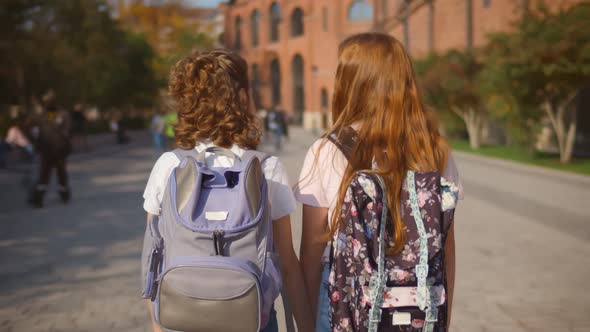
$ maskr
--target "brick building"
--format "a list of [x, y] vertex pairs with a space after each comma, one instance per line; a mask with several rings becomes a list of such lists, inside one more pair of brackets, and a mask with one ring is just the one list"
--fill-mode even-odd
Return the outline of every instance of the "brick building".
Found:
[[[258, 108], [267, 108], [278, 103], [288, 112], [295, 123], [301, 123], [307, 128], [322, 128], [329, 123], [330, 104], [337, 58], [337, 46], [340, 41], [352, 34], [372, 30], [388, 32], [404, 43], [412, 56], [420, 57], [432, 52], [441, 52], [453, 48], [478, 47], [484, 45], [487, 33], [509, 29], [512, 21], [516, 20], [524, 8], [528, 7], [530, 0], [235, 0], [220, 6], [225, 18], [224, 43], [226, 47], [237, 50], [246, 58], [250, 66], [250, 74], [255, 102]], [[581, 0], [547, 0], [548, 4], [555, 8], [562, 4], [576, 3]]]

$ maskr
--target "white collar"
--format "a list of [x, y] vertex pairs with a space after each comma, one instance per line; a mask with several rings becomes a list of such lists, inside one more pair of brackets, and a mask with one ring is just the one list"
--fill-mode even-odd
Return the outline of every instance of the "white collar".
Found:
[[[195, 145], [195, 149], [200, 153], [210, 147], [216, 146], [212, 141], [208, 140], [200, 142], [199, 142]], [[242, 156], [245, 150], [241, 148], [236, 144], [233, 144], [230, 150], [234, 153], [239, 156]]]

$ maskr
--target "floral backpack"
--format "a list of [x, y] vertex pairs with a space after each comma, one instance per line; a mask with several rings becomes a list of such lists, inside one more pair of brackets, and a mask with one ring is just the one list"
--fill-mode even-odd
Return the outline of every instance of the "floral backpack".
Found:
[[[369, 173], [359, 172], [349, 185], [341, 208], [342, 220], [332, 241], [329, 283], [330, 309], [330, 321], [334, 331], [379, 331], [388, 332], [433, 331], [442, 332], [447, 330], [447, 314], [445, 256], [444, 246], [447, 232], [453, 220], [458, 191], [455, 185], [447, 181], [437, 172], [421, 172], [409, 171], [401, 195], [401, 212], [404, 225], [406, 243], [402, 252], [392, 256], [385, 256], [386, 249], [393, 246], [392, 230], [388, 215], [385, 183], [380, 176]], [[328, 137], [348, 158], [357, 139], [355, 131], [348, 127], [339, 134], [333, 133]]]

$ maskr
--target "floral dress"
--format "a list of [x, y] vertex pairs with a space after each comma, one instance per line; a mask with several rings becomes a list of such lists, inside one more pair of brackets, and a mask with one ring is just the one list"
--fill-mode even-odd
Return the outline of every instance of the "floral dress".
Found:
[[[383, 192], [371, 174], [359, 174], [350, 184], [345, 196], [341, 209], [342, 222], [334, 236], [332, 244], [332, 260], [329, 279], [330, 313], [333, 331], [367, 331], [369, 311], [371, 307], [369, 283], [372, 275], [376, 273], [379, 250], [378, 235], [381, 219]], [[405, 185], [401, 195], [401, 211], [405, 234], [406, 243], [402, 252], [385, 258], [386, 286], [384, 293], [383, 309], [379, 331], [411, 332], [423, 330], [425, 313], [418, 308], [416, 291], [417, 281], [415, 270], [420, 254], [419, 234], [412, 212], [412, 203]], [[438, 319], [433, 331], [446, 331], [446, 285], [444, 265], [444, 245], [447, 232], [453, 220], [458, 191], [455, 185], [447, 181], [436, 172], [415, 172], [416, 199], [427, 235], [428, 253], [428, 273], [426, 279], [438, 307]], [[384, 237], [386, 248], [393, 247], [392, 226], [388, 220]], [[402, 313], [411, 319], [403, 325], [394, 325], [393, 315], [398, 313]]]

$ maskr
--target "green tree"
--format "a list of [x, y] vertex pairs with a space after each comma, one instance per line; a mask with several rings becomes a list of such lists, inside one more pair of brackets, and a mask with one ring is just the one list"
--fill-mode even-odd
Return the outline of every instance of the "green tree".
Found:
[[50, 88], [56, 91], [60, 103], [66, 106], [80, 102], [97, 105], [102, 108], [121, 107], [136, 103], [149, 103], [146, 93], [152, 93], [156, 84], [151, 67], [143, 65], [153, 60], [153, 52], [144, 37], [126, 34], [111, 16], [108, 5], [102, 0], [47, 0], [43, 1], [27, 0], [3, 1], [0, 5], [0, 21], [2, 25], [1, 39], [10, 42], [0, 43], [2, 61], [8, 65], [0, 71], [0, 87], [7, 87], [0, 92], [0, 101], [13, 104], [16, 95], [23, 105], [33, 96], [39, 96]]
[[535, 10], [528, 11], [514, 27], [514, 32], [491, 35], [489, 45], [486, 49], [486, 56], [488, 85], [498, 95], [504, 95], [507, 100], [513, 100], [519, 107], [514, 109], [525, 113], [517, 115], [538, 119], [542, 114], [549, 118], [558, 143], [561, 163], [567, 163], [571, 161], [577, 126], [577, 109], [573, 102], [580, 88], [590, 82], [590, 35], [588, 29], [590, 18], [590, 4], [583, 3], [555, 11], [551, 11], [541, 2]]
[[160, 82], [164, 84], [167, 80], [170, 68], [179, 58], [197, 50], [209, 49], [213, 47], [213, 39], [207, 34], [200, 32], [200, 24], [197, 18], [201, 14], [200, 9], [187, 7], [182, 0], [172, 0], [157, 4], [132, 3], [122, 8], [119, 19], [123, 27], [127, 30], [143, 34], [154, 49], [156, 55], [152, 65]]
[[483, 93], [478, 84], [483, 65], [472, 51], [452, 50], [443, 55], [433, 55], [427, 59], [417, 63], [417, 72], [420, 77], [422, 89], [425, 94], [428, 103], [440, 111], [450, 111], [460, 117], [464, 123], [469, 137], [470, 145], [473, 149], [479, 149], [482, 131], [487, 119], [487, 109], [485, 105]]

